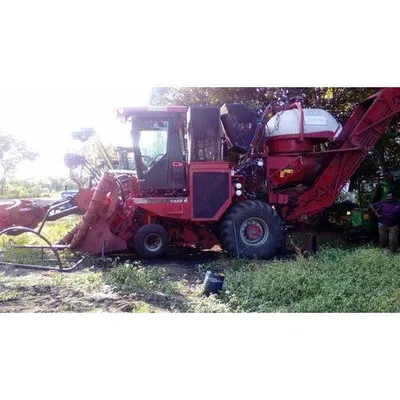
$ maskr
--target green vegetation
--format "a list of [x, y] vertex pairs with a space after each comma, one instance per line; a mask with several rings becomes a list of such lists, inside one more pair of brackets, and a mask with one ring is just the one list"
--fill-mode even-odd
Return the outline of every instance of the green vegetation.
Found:
[[12, 291], [8, 290], [0, 292], [0, 303], [16, 299], [18, 296], [18, 292], [13, 290]]
[[45, 237], [50, 240], [50, 242], [54, 243], [60, 240], [64, 236], [80, 221], [81, 217], [75, 215], [71, 216], [52, 222], [47, 222], [44, 227], [42, 232]]
[[17, 140], [16, 138], [9, 134], [0, 133], [0, 195], [4, 195], [5, 187], [7, 181], [12, 175], [15, 171], [20, 163], [25, 160], [33, 161], [37, 158], [38, 154], [28, 149], [24, 141]]
[[228, 304], [232, 310], [250, 312], [400, 312], [400, 254], [393, 254], [385, 250], [369, 247], [363, 247], [351, 250], [345, 250], [330, 248], [325, 249], [309, 259], [300, 259], [293, 261], [279, 261], [268, 264], [260, 263], [250, 263], [231, 268], [226, 277], [225, 292], [222, 297], [222, 301]]
[[[41, 250], [37, 249], [26, 249], [12, 248], [9, 244], [10, 238], [15, 245], [45, 245], [47, 244], [36, 235], [29, 233], [25, 233], [17, 236], [6, 236], [4, 235], [0, 237], [0, 249], [2, 257], [2, 261], [14, 263], [48, 265], [54, 264], [54, 254], [50, 251], [45, 251], [42, 258]], [[41, 233], [53, 244], [59, 242], [76, 224], [80, 220], [79, 216], [71, 216], [59, 220], [46, 223]], [[66, 258], [70, 254], [64, 254], [60, 253], [61, 259]]]
[[10, 177], [5, 184], [3, 192], [3, 195], [0, 195], [0, 199], [12, 199], [35, 198], [61, 198], [60, 193], [64, 189], [65, 179], [61, 178], [35, 179], [23, 180]]
[[156, 290], [162, 291], [169, 287], [165, 284], [166, 274], [166, 270], [163, 268], [144, 268], [138, 263], [131, 264], [126, 262], [125, 264], [117, 266], [111, 269], [109, 273], [105, 275], [105, 283], [122, 292], [142, 292]]
[[302, 258], [287, 261], [261, 262], [224, 259], [218, 262], [203, 266], [201, 270], [210, 269], [225, 269], [226, 277], [223, 293], [219, 296], [202, 297], [201, 284], [190, 287], [186, 284], [182, 286], [169, 282], [166, 269], [153, 267], [148, 268], [127, 264], [113, 268], [105, 280], [112, 284], [115, 290], [126, 291], [135, 291], [158, 290], [165, 293], [173, 292], [185, 296], [185, 303], [180, 305], [179, 311], [202, 312], [400, 312], [400, 254], [393, 254], [385, 250], [369, 247], [364, 247], [356, 249], [341, 249], [327, 248], [308, 259]]

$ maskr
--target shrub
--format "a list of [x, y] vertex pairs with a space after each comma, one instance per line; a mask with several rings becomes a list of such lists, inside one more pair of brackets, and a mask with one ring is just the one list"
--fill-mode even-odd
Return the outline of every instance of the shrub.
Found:
[[116, 266], [106, 273], [105, 282], [116, 290], [123, 292], [134, 292], [138, 291], [141, 292], [155, 290], [162, 290], [166, 273], [165, 269], [153, 267], [145, 268], [137, 264], [126, 263], [122, 265]]

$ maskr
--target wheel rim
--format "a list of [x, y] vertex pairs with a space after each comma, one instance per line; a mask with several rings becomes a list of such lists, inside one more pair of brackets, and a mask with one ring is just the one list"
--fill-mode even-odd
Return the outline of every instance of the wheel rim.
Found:
[[162, 247], [162, 243], [163, 244], [161, 236], [155, 233], [152, 233], [146, 236], [144, 244], [147, 250], [151, 252], [155, 252], [159, 251]]
[[259, 246], [265, 243], [269, 236], [269, 230], [268, 226], [264, 220], [257, 218], [249, 218], [242, 223], [240, 227], [240, 238], [246, 245], [253, 246]]

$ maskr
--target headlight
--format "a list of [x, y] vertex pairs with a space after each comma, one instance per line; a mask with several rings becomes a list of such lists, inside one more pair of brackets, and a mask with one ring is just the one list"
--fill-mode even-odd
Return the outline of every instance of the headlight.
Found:
[[242, 195], [242, 191], [240, 190], [236, 190], [235, 194], [237, 195], [235, 196], [239, 196], [238, 197]]

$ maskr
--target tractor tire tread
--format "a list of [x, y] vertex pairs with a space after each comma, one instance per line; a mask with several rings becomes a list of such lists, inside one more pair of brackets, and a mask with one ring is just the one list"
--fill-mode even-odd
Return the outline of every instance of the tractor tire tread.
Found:
[[[277, 212], [268, 204], [258, 200], [250, 200], [235, 204], [227, 214], [220, 225], [220, 235], [222, 248], [230, 253], [240, 257], [250, 258], [254, 257], [268, 259], [273, 257], [277, 251], [284, 249], [286, 242], [284, 233], [285, 229], [284, 224]], [[259, 248], [245, 249], [242, 248], [241, 254], [238, 254], [237, 243], [240, 239], [234, 236], [236, 228], [236, 234], [240, 227], [234, 224], [253, 216], [254, 217], [262, 217], [268, 225], [270, 232], [269, 234], [271, 238], [264, 245]]]
[[[152, 223], [141, 226], [136, 233], [134, 237], [133, 244], [135, 250], [139, 257], [143, 259], [155, 259], [163, 257], [167, 253], [169, 241], [168, 237], [168, 233], [166, 229], [161, 225]], [[157, 251], [153, 252], [148, 250], [145, 246], [145, 240], [147, 236], [152, 233], [155, 233], [160, 235], [162, 239], [162, 244], [161, 248]]]

